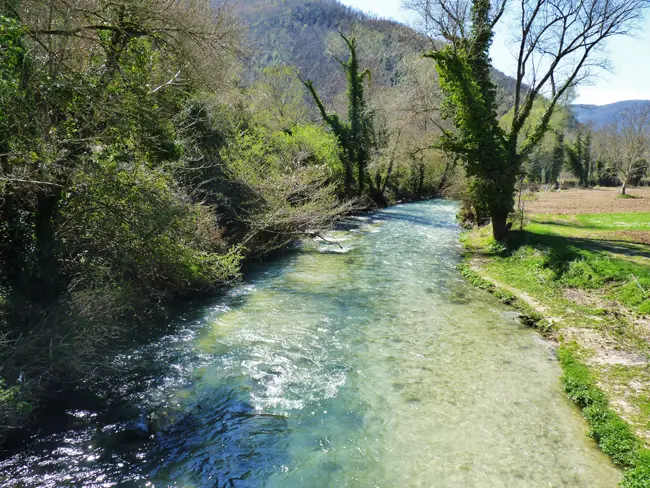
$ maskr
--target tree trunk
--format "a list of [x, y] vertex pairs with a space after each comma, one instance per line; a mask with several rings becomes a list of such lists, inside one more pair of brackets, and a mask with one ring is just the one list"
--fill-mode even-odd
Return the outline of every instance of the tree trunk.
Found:
[[508, 231], [507, 222], [508, 212], [506, 211], [491, 209], [491, 215], [493, 235], [494, 239], [498, 241], [502, 241], [506, 236]]
[[[15, 304], [22, 301], [25, 291], [24, 258], [23, 254], [28, 247], [26, 243], [21, 240], [22, 234], [20, 230], [20, 217], [15, 196], [16, 189], [10, 183], [6, 182], [0, 202], [0, 235], [4, 241], [3, 246], [0, 250], [0, 267], [2, 271], [0, 278], [8, 288], [9, 298], [7, 302], [10, 313], [10, 322], [16, 324], [20, 316], [16, 311]], [[3, 154], [0, 158], [0, 165], [5, 175], [10, 175], [10, 169], [7, 156]], [[10, 149], [6, 146], [0, 146], [0, 151], [6, 154]]]
[[623, 183], [622, 185], [620, 194], [622, 195], [626, 195], [627, 182], [627, 178]]
[[372, 178], [369, 178], [369, 186], [370, 194], [372, 198], [378, 207], [382, 208], [388, 206], [388, 202], [383, 192], [381, 175], [378, 170], [375, 174], [374, 183]]
[[41, 191], [37, 196], [37, 210], [34, 225], [34, 233], [38, 265], [35, 276], [33, 276], [32, 293], [32, 300], [45, 306], [49, 305], [56, 299], [59, 273], [55, 249], [55, 241], [54, 222], [57, 213], [61, 191], [57, 190], [50, 192]]
[[424, 164], [420, 164], [418, 168], [418, 182], [417, 195], [420, 200], [423, 196], [423, 191], [425, 175], [425, 171]]
[[358, 186], [359, 196], [362, 196], [365, 188], [365, 178], [366, 174], [365, 169], [365, 161], [360, 158], [359, 157], [358, 166]]
[[449, 179], [457, 163], [457, 158], [450, 159], [446, 162], [444, 171], [436, 191], [438, 195], [442, 194], [446, 187]]
[[345, 170], [345, 188], [347, 196], [352, 197], [354, 193], [353, 187], [354, 185], [354, 181], [353, 170], [352, 165], [349, 159], [344, 162]]

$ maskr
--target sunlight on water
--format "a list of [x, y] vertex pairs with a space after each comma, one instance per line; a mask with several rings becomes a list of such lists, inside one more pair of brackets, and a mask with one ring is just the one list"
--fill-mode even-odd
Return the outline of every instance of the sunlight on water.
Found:
[[356, 225], [305, 244], [301, 250], [250, 272], [248, 281], [211, 306], [188, 315], [174, 332], [116, 358], [123, 371], [114, 380], [121, 395], [100, 392], [114, 406], [99, 412], [70, 410], [64, 427], [40, 434], [29, 447], [0, 461], [1, 486], [86, 486], [387, 487], [450, 487], [592, 488], [616, 486], [620, 474], [588, 438], [583, 420], [558, 387], [559, 368], [551, 348], [490, 296], [467, 285], [454, 270], [460, 254], [454, 204], [438, 201], [398, 206], [357, 220]]

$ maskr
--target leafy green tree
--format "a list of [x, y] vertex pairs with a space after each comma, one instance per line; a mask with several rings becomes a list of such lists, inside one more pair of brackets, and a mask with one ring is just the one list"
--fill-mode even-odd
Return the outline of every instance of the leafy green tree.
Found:
[[[173, 3], [157, 0], [99, 2], [91, 1], [28, 0], [2, 3], [0, 23], [0, 334], [8, 346], [0, 349], [0, 372], [9, 386], [20, 376], [23, 380], [18, 395], [0, 393], [0, 414], [18, 410], [2, 403], [41, 398], [52, 385], [91, 374], [101, 362], [107, 341], [119, 339], [120, 324], [145, 322], [167, 300], [181, 295], [206, 292], [231, 281], [238, 276], [241, 253], [224, 239], [212, 209], [195, 197], [178, 170], [187, 157], [180, 115], [197, 89], [211, 87], [230, 76], [224, 67], [233, 57], [238, 36], [230, 37], [235, 24], [225, 22], [226, 12], [213, 10], [209, 1], [182, 0]], [[5, 427], [23, 419], [0, 419], [0, 439]]]

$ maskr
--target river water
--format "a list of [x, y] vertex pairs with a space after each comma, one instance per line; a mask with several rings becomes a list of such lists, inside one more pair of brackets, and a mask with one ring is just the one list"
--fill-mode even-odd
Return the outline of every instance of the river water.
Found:
[[328, 234], [328, 242], [308, 242], [295, 252], [249, 272], [246, 281], [226, 296], [179, 318], [168, 333], [118, 356], [114, 365], [119, 372], [94, 389], [106, 407], [81, 410], [70, 409], [18, 451], [6, 454], [0, 462], [0, 486], [299, 487], [580, 488], [615, 487], [621, 475], [588, 437], [580, 414], [561, 392], [558, 383], [560, 371], [551, 348], [491, 296], [466, 284], [455, 269], [461, 252], [453, 202], [437, 201], [396, 206], [360, 219], [357, 226]]

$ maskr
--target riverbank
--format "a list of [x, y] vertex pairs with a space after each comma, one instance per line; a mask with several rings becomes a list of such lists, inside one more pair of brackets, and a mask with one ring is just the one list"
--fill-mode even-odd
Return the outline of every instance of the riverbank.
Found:
[[[495, 243], [488, 227], [468, 231], [462, 238], [467, 254], [459, 270], [474, 284], [493, 293], [504, 302], [520, 309], [524, 322], [535, 327], [546, 337], [558, 344], [558, 357], [564, 373], [562, 381], [566, 393], [581, 409], [590, 427], [590, 434], [618, 465], [626, 469], [621, 487], [650, 487], [650, 365], [648, 361], [650, 350], [650, 240], [650, 203], [639, 198], [627, 212], [621, 212], [620, 205], [630, 205], [627, 200], [617, 201], [615, 193], [583, 190], [558, 194], [529, 196], [524, 228], [513, 232], [505, 244]], [[577, 211], [594, 212], [587, 202], [596, 194], [599, 208], [608, 208], [610, 213], [572, 213], [567, 198], [583, 202]], [[550, 209], [556, 214], [543, 213]]]

